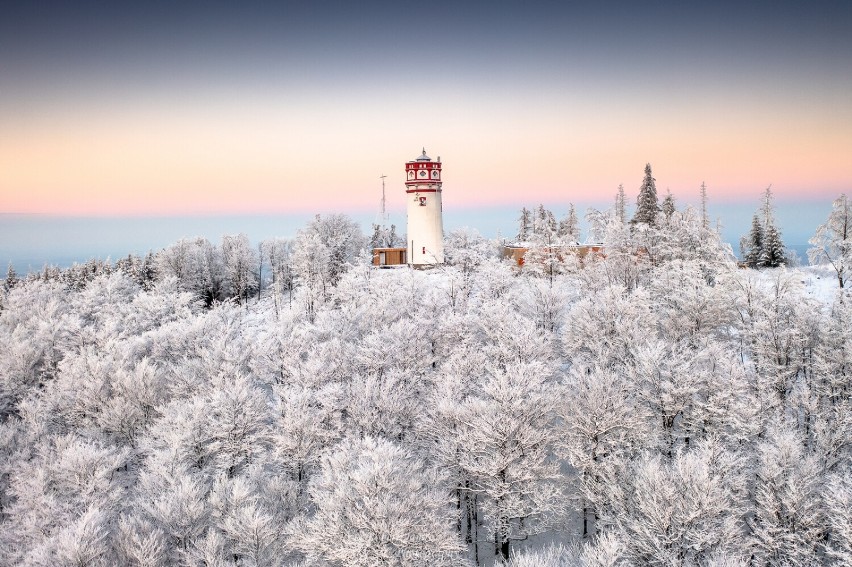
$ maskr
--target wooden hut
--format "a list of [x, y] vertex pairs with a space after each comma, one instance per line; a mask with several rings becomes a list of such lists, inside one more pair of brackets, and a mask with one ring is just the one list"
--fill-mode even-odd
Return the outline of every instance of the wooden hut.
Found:
[[386, 268], [407, 265], [407, 249], [404, 247], [389, 247], [387, 248], [374, 248], [372, 252], [372, 265], [375, 267]]

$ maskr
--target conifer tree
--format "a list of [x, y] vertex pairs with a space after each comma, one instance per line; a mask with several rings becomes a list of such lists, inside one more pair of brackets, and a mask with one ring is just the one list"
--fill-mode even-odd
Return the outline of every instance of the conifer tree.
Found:
[[707, 209], [707, 196], [706, 185], [703, 181], [700, 187], [701, 208], [702, 226], [706, 231], [709, 227], [709, 219]]
[[764, 190], [763, 202], [759, 214], [755, 214], [752, 221], [752, 227], [749, 235], [741, 240], [741, 247], [744, 261], [750, 268], [773, 267], [783, 266], [786, 262], [786, 254], [780, 232], [775, 225], [772, 210], [772, 194], [770, 185]]
[[378, 224], [374, 223], [372, 224], [373, 232], [369, 244], [371, 248], [376, 248], [383, 247], [384, 241], [382, 231], [382, 227]]
[[537, 209], [533, 223], [533, 236], [539, 242], [543, 242], [550, 243], [556, 235], [558, 230], [558, 224], [552, 212], [540, 204]]
[[656, 226], [656, 217], [660, 210], [655, 183], [655, 179], [653, 178], [650, 162], [645, 166], [645, 175], [637, 199], [637, 209], [631, 222], [633, 224], [643, 223], [652, 226]]
[[785, 265], [786, 261], [785, 249], [781, 238], [780, 233], [774, 225], [770, 224], [766, 229], [764, 243], [760, 258], [760, 267], [777, 267]]
[[666, 218], [667, 221], [670, 220], [676, 209], [675, 201], [673, 196], [669, 190], [662, 204], [661, 209]]
[[580, 237], [580, 231], [578, 218], [573, 203], [569, 204], [569, 210], [567, 215], [559, 224], [558, 236], [562, 239], [572, 242], [578, 242]]
[[8, 265], [7, 271], [6, 278], [4, 282], [4, 287], [7, 291], [12, 289], [18, 282], [18, 277], [16, 272], [11, 262]]
[[532, 229], [532, 212], [525, 207], [523, 207], [521, 211], [521, 215], [518, 220], [519, 224], [519, 229], [517, 237], [518, 241], [525, 242], [529, 240]]
[[743, 254], [743, 259], [749, 268], [756, 268], [761, 267], [761, 260], [764, 244], [764, 235], [763, 228], [756, 213], [753, 217], [751, 230], [748, 236], [744, 239]]
[[771, 189], [771, 184], [764, 190], [763, 201], [761, 210], [763, 229], [765, 234], [770, 224], [774, 224], [772, 201], [773, 195]]
[[624, 189], [623, 184], [619, 184], [615, 202], [615, 215], [622, 225], [626, 222], [626, 201]]

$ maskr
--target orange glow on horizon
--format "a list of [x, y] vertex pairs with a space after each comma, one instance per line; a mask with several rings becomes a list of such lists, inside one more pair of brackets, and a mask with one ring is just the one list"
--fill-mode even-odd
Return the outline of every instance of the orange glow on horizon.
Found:
[[220, 101], [182, 105], [96, 109], [6, 120], [0, 130], [0, 211], [79, 215], [257, 213], [375, 210], [379, 205], [382, 173], [387, 175], [388, 206], [402, 208], [403, 164], [417, 155], [423, 144], [432, 158], [443, 157], [445, 204], [459, 207], [527, 205], [540, 202], [610, 202], [620, 182], [631, 199], [641, 183], [644, 163], [651, 162], [661, 195], [669, 188], [681, 202], [695, 202], [702, 180], [707, 183], [712, 201], [755, 201], [770, 182], [781, 199], [831, 198], [852, 188], [852, 127], [826, 111], [775, 119], [782, 111], [738, 109], [724, 125], [718, 118], [725, 109], [703, 113], [691, 106], [673, 110], [656, 107], [645, 113], [611, 107], [604, 101], [588, 101], [579, 112], [574, 101], [546, 101], [539, 107], [520, 106], [503, 115], [497, 102], [437, 101], [434, 111], [442, 120], [412, 124], [409, 109], [418, 102], [355, 101], [358, 112], [330, 105], [330, 101], [296, 101], [284, 107], [278, 100], [262, 100], [251, 106]]

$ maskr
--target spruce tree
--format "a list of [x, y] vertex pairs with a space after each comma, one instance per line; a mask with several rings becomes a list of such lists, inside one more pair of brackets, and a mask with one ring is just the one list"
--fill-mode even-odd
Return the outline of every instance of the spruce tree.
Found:
[[763, 248], [761, 254], [760, 267], [778, 267], [786, 264], [786, 258], [784, 246], [779, 232], [772, 223], [765, 230]]
[[661, 209], [658, 200], [655, 184], [655, 180], [652, 175], [651, 165], [648, 163], [645, 168], [645, 176], [637, 198], [637, 209], [631, 222], [632, 224], [643, 223], [652, 226], [656, 226], [656, 218]]
[[579, 241], [580, 233], [579, 222], [574, 205], [569, 203], [569, 210], [566, 216], [559, 224], [558, 236], [563, 240], [573, 243]]
[[[770, 184], [765, 190], [764, 195], [764, 201], [762, 209], [763, 218], [764, 246], [764, 251], [768, 259], [768, 263], [763, 264], [767, 267], [776, 267], [785, 264], [785, 248], [781, 239], [780, 233], [775, 226], [772, 201], [773, 195]], [[772, 236], [773, 242], [769, 243], [770, 234], [773, 230], [775, 234]], [[769, 250], [770, 246], [773, 249]]]
[[11, 262], [8, 265], [7, 271], [6, 278], [4, 282], [4, 288], [8, 291], [12, 289], [18, 282], [18, 277], [16, 272]]
[[382, 232], [382, 228], [379, 224], [373, 223], [372, 225], [373, 229], [373, 233], [370, 239], [370, 248], [376, 248], [383, 247], [384, 241]]
[[746, 245], [743, 250], [743, 259], [747, 266], [751, 268], [758, 268], [762, 266], [761, 261], [763, 253], [764, 241], [764, 237], [763, 228], [757, 215], [755, 214], [752, 221], [752, 227], [749, 235], [745, 241]]
[[762, 207], [761, 208], [761, 213], [763, 217], [762, 221], [764, 232], [765, 235], [770, 225], [774, 224], [773, 209], [772, 203], [773, 195], [770, 184], [764, 191]]
[[661, 209], [666, 218], [667, 221], [671, 219], [672, 216], [676, 210], [675, 201], [673, 196], [669, 190], [662, 204]]
[[519, 229], [517, 239], [520, 242], [525, 242], [529, 240], [532, 228], [532, 215], [531, 211], [523, 207], [521, 211], [521, 215], [518, 220], [519, 224]]
[[615, 211], [616, 217], [622, 224], [626, 223], [626, 201], [624, 189], [623, 184], [619, 184], [615, 202]]
[[549, 240], [551, 240], [557, 235], [558, 231], [558, 223], [555, 216], [552, 211], [548, 210], [546, 216], [545, 230]]

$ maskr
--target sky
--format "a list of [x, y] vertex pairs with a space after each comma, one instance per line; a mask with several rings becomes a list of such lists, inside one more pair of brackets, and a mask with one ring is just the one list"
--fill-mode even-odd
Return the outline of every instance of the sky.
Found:
[[[386, 176], [389, 209], [403, 211], [404, 165], [423, 149], [444, 163], [444, 208], [468, 215], [470, 226], [489, 225], [488, 212], [545, 204], [559, 211], [570, 203], [608, 207], [622, 182], [629, 198], [635, 198], [646, 164], [651, 162], [660, 194], [670, 189], [680, 204], [696, 203], [699, 185], [705, 181], [711, 202], [748, 219], [770, 183], [780, 212], [820, 206], [827, 212], [834, 197], [852, 189], [852, 2], [548, 2], [171, 2], [6, 2], [0, 15], [0, 213], [81, 217], [132, 217], [206, 215], [305, 215], [334, 212], [369, 215], [379, 210], [382, 174]], [[785, 230], [812, 233], [816, 225]]]

